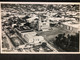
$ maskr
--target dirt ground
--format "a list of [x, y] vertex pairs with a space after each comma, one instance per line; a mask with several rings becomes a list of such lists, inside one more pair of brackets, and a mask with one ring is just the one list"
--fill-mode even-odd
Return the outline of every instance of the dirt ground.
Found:
[[72, 34], [76, 34], [71, 31], [58, 27], [52, 27], [52, 30], [46, 31], [38, 31], [37, 34], [44, 37], [45, 40], [53, 46], [59, 51], [61, 52], [65, 52], [65, 51], [58, 47], [52, 42], [55, 41], [55, 37], [59, 35], [57, 34], [63, 34], [64, 32], [66, 37], [68, 35], [66, 34], [74, 35]]
[[37, 32], [37, 34], [43, 36], [46, 40], [50, 40], [55, 39], [55, 38], [58, 34], [62, 34], [65, 33], [65, 35], [70, 34], [71, 35], [76, 33], [74, 33], [68, 30], [66, 30], [62, 28], [56, 27], [52, 27], [52, 30], [48, 31], [41, 31]]

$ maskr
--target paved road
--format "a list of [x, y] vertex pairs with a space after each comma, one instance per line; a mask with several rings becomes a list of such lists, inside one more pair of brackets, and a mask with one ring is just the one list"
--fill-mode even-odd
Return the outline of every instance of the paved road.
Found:
[[7, 39], [6, 39], [9, 45], [9, 49], [12, 50], [14, 48], [15, 48], [10, 40], [10, 38], [4, 33], [6, 32], [3, 32], [5, 35]]
[[52, 50], [54, 51], [52, 52], [58, 52], [58, 50], [56, 50], [56, 48], [52, 46], [45, 40], [44, 42], [46, 42], [48, 47]]

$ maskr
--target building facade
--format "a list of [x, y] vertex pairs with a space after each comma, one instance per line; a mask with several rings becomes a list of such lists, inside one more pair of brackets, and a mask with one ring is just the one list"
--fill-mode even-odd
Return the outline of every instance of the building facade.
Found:
[[38, 45], [40, 45], [43, 41], [44, 43], [44, 37], [40, 36], [36, 36], [36, 32], [30, 32], [26, 33], [23, 33], [22, 36], [29, 44]]
[[65, 22], [61, 24], [61, 27], [65, 29], [69, 30], [73, 32], [79, 32], [80, 31], [80, 27], [79, 29], [80, 25], [79, 23], [72, 24], [74, 23], [71, 22], [67, 23], [69, 22]]
[[41, 17], [40, 18], [38, 22], [38, 30], [44, 31], [48, 31], [50, 28], [50, 23], [48, 19], [47, 18], [45, 19]]

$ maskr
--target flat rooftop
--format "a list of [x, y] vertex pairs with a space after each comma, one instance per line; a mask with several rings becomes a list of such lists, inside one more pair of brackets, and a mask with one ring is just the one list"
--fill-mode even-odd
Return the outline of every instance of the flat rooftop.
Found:
[[79, 26], [80, 28], [80, 23], [75, 23], [77, 22], [71, 23], [73, 22], [66, 22], [62, 23], [62, 24], [73, 27], [79, 29], [80, 29]]

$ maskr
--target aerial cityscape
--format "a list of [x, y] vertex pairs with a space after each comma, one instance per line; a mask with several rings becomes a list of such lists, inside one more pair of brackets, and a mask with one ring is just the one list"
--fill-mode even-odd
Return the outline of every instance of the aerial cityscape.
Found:
[[2, 52], [79, 52], [79, 37], [80, 27], [79, 29], [80, 25], [80, 12], [79, 8], [80, 6], [77, 4], [1, 4], [1, 20], [2, 30], [1, 35], [2, 33], [2, 43], [1, 41], [2, 48]]

